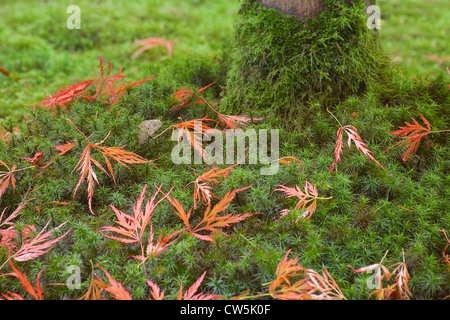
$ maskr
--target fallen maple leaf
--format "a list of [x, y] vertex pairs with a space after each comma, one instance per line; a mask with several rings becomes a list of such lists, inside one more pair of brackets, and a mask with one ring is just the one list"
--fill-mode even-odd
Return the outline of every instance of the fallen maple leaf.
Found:
[[22, 241], [22, 245], [18, 251], [11, 256], [17, 261], [26, 261], [34, 259], [46, 253], [51, 249], [52, 245], [58, 242], [68, 234], [72, 230], [70, 229], [65, 233], [59, 237], [52, 240], [50, 238], [54, 232], [66, 224], [68, 221], [64, 222], [59, 226], [52, 230], [45, 232], [51, 220], [50, 219], [37, 236], [31, 239], [30, 240], [32, 232], [35, 232], [35, 226], [29, 226], [23, 233]]
[[76, 300], [103, 300], [102, 292], [107, 286], [94, 271], [94, 267], [91, 259], [90, 261], [92, 267], [91, 278], [91, 280], [90, 285], [88, 289], [85, 294], [78, 299]]
[[334, 150], [335, 159], [330, 169], [331, 173], [335, 170], [337, 163], [341, 161], [341, 156], [343, 153], [342, 146], [343, 148], [343, 133], [345, 132], [348, 137], [348, 147], [351, 152], [351, 142], [354, 142], [358, 151], [362, 152], [365, 156], [378, 165], [384, 170], [387, 171], [372, 155], [371, 151], [367, 149], [367, 145], [363, 142], [361, 138], [357, 132], [357, 129], [353, 126], [349, 125], [343, 126], [335, 116], [327, 109], [327, 110], [335, 119], [339, 123], [340, 127], [337, 132], [337, 136], [338, 138], [335, 144], [335, 152]]
[[[82, 134], [88, 143], [84, 150], [83, 150], [79, 161], [75, 169], [80, 172], [80, 178], [74, 192], [73, 198], [75, 197], [78, 189], [82, 183], [87, 179], [88, 187], [88, 198], [89, 208], [92, 214], [94, 214], [92, 207], [92, 202], [95, 186], [95, 182], [99, 183], [95, 172], [92, 165], [93, 164], [107, 175], [112, 177], [115, 184], [115, 178], [111, 162], [108, 158], [110, 158], [119, 163], [119, 164], [128, 168], [127, 164], [139, 164], [150, 163], [153, 161], [149, 161], [134, 153], [123, 149], [126, 146], [118, 147], [113, 147], [101, 146], [109, 136], [109, 133], [107, 137], [100, 142], [96, 143], [92, 143], [73, 123], [70, 119], [65, 119], [70, 122], [79, 133]], [[91, 157], [91, 152], [92, 148], [102, 154], [108, 169], [109, 174], [105, 169], [98, 161]]]
[[[240, 192], [246, 190], [252, 186], [237, 189], [227, 192], [225, 196], [211, 209], [209, 205], [204, 212], [202, 220], [193, 228], [190, 225], [189, 219], [190, 219], [192, 208], [186, 213], [183, 207], [176, 199], [169, 197], [167, 198], [174, 208], [177, 215], [183, 222], [190, 234], [202, 240], [213, 242], [215, 242], [211, 235], [219, 232], [227, 236], [221, 229], [244, 220], [247, 218], [256, 214], [262, 214], [261, 212], [240, 214], [230, 214], [223, 216], [218, 216], [218, 214], [228, 209], [229, 205], [239, 191]], [[199, 232], [209, 232], [208, 236]]]
[[449, 237], [448, 237], [445, 229], [440, 230], [443, 232], [445, 237], [447, 241], [447, 243], [442, 253], [444, 258], [444, 262], [449, 265], [448, 271], [449, 270], [450, 272], [450, 254], [446, 253], [446, 252], [450, 245], [450, 241]]
[[61, 156], [72, 150], [76, 145], [74, 143], [70, 142], [66, 142], [65, 144], [58, 145], [54, 147], [55, 149], [56, 150], [60, 152], [55, 156]]
[[[158, 189], [147, 202], [143, 211], [142, 208], [143, 203], [147, 186], [146, 184], [143, 189], [133, 208], [133, 215], [126, 214], [113, 206], [110, 206], [116, 214], [118, 227], [108, 226], [100, 228], [100, 233], [106, 237], [120, 242], [129, 244], [134, 243], [140, 243], [141, 255], [132, 256], [143, 263], [152, 257], [156, 257], [162, 253], [176, 240], [175, 236], [184, 231], [181, 230], [167, 234], [163, 239], [161, 234], [155, 244], [154, 238], [152, 218], [158, 205], [169, 196], [172, 189], [160, 199], [156, 201], [156, 199], [161, 190], [162, 185], [156, 188]], [[147, 226], [150, 226], [150, 234], [148, 244], [144, 250], [143, 239]]]
[[403, 262], [399, 262], [391, 266], [392, 269], [392, 267], [396, 267], [392, 273], [393, 276], [395, 276], [396, 283], [395, 284], [401, 300], [409, 300], [412, 295], [412, 294], [409, 289], [408, 282], [409, 284], [410, 275], [406, 264], [404, 260]]
[[59, 88], [57, 93], [51, 94], [49, 97], [45, 96], [44, 100], [30, 106], [34, 106], [33, 110], [35, 110], [37, 106], [53, 111], [59, 107], [65, 109], [67, 104], [77, 98], [81, 97], [84, 92], [94, 83], [93, 79], [82, 81], [81, 82]]
[[16, 164], [13, 164], [12, 168], [10, 169], [1, 159], [0, 161], [0, 165], [6, 167], [7, 171], [8, 172], [0, 171], [0, 198], [2, 197], [9, 185], [10, 184], [11, 184], [13, 191], [14, 194], [15, 190], [15, 186], [16, 180], [14, 174], [17, 168]]
[[[100, 233], [109, 238], [124, 243], [137, 243], [141, 241], [147, 226], [150, 222], [158, 205], [166, 198], [168, 197], [170, 192], [166, 195], [156, 201], [156, 199], [161, 190], [162, 185], [156, 188], [158, 189], [147, 202], [145, 206], [145, 210], [141, 210], [145, 196], [147, 185], [145, 185], [139, 197], [133, 207], [133, 214], [132, 216], [121, 211], [111, 205], [110, 206], [116, 215], [118, 227], [107, 226], [99, 229]], [[117, 235], [109, 235], [109, 231]]]
[[[11, 251], [18, 245], [18, 241], [19, 233], [15, 228], [15, 224], [11, 221], [17, 218], [20, 213], [30, 201], [35, 199], [30, 199], [28, 200], [23, 200], [11, 214], [7, 217], [3, 218], [7, 209], [6, 207], [0, 215], [0, 227], [9, 227], [6, 229], [0, 229], [0, 237], [1, 235], [0, 243], [0, 247], [7, 247], [10, 256]], [[0, 267], [0, 270], [4, 266], [6, 262]]]
[[167, 234], [162, 239], [162, 233], [158, 238], [155, 244], [154, 239], [153, 226], [150, 221], [150, 236], [147, 245], [145, 249], [145, 253], [137, 256], [132, 256], [143, 263], [150, 259], [158, 256], [168, 249], [171, 244], [178, 240], [179, 237], [174, 238], [179, 234], [185, 230], [180, 230]]
[[[117, 74], [110, 76], [113, 68], [111, 62], [107, 61], [103, 58], [100, 58], [100, 70], [93, 79], [85, 80], [75, 84], [59, 88], [57, 93], [51, 95], [38, 103], [32, 105], [36, 110], [36, 105], [47, 109], [53, 111], [58, 108], [66, 109], [68, 103], [81, 98], [89, 102], [95, 101], [99, 97], [103, 102], [111, 104], [109, 110], [118, 102], [119, 97], [125, 93], [128, 88], [134, 87], [155, 77], [155, 76], [150, 77], [134, 82], [125, 84], [123, 83], [125, 76], [121, 75], [122, 69], [121, 65]], [[90, 93], [91, 88], [95, 88], [95, 94]]]
[[431, 127], [429, 122], [423, 115], [419, 113], [426, 127], [422, 126], [413, 118], [412, 119], [414, 124], [411, 124], [405, 121], [406, 127], [399, 127], [400, 129], [389, 133], [401, 139], [402, 140], [398, 142], [394, 145], [406, 146], [407, 148], [402, 155], [402, 159], [405, 163], [413, 155], [415, 154], [419, 146], [421, 139], [423, 138], [427, 139], [428, 144], [430, 148], [429, 141], [427, 135], [432, 133], [449, 132], [450, 130], [431, 131]]
[[150, 298], [149, 296], [149, 300], [164, 300], [164, 298], [165, 294], [163, 290], [162, 292], [158, 285], [153, 282], [149, 280], [147, 280], [147, 284], [150, 286], [151, 290], [150, 292], [151, 296]]
[[99, 266], [102, 271], [104, 272], [107, 277], [109, 283], [102, 287], [102, 290], [106, 291], [111, 294], [112, 297], [116, 300], [132, 300], [132, 298], [128, 291], [123, 287], [121, 283], [117, 281], [104, 269], [100, 266]]
[[198, 154], [200, 154], [204, 162], [211, 165], [211, 160], [208, 156], [204, 151], [203, 146], [203, 137], [206, 131], [213, 129], [206, 122], [216, 122], [215, 120], [209, 119], [205, 116], [204, 118], [185, 121], [180, 118], [182, 122], [178, 124], [172, 126], [173, 129], [172, 136], [176, 134], [178, 145], [185, 139]]
[[[333, 197], [324, 198], [320, 198], [317, 191], [316, 187], [306, 180], [304, 190], [303, 192], [300, 187], [296, 185], [294, 188], [287, 187], [283, 185], [278, 185], [280, 188], [273, 190], [276, 191], [280, 191], [286, 194], [286, 198], [297, 197], [299, 200], [294, 209], [297, 210], [303, 209], [303, 213], [297, 220], [301, 218], [306, 218], [310, 219], [313, 214], [316, 210], [317, 206], [317, 199], [323, 200], [330, 199]], [[280, 212], [282, 216], [286, 215], [290, 210], [285, 209]]]
[[177, 300], [208, 300], [222, 298], [222, 296], [209, 294], [199, 293], [197, 293], [198, 290], [206, 274], [206, 270], [195, 283], [183, 294], [182, 282], [180, 286], [179, 292], [177, 296]]
[[[43, 153], [38, 151], [38, 152], [34, 153], [36, 154], [31, 158], [27, 157], [18, 157], [21, 159], [29, 163], [38, 168], [42, 168], [41, 167], [39, 164], [40, 161], [43, 155]], [[47, 165], [48, 164], [44, 165], [47, 166]]]
[[373, 272], [375, 269], [374, 278], [377, 282], [376, 285], [376, 289], [379, 290], [383, 288], [383, 280], [390, 280], [392, 276], [391, 271], [390, 273], [389, 268], [384, 265], [383, 264], [384, 259], [385, 259], [388, 252], [387, 250], [386, 252], [382, 259], [379, 263], [372, 264], [367, 266], [356, 269], [354, 269], [351, 265], [347, 265], [355, 272], [353, 273], [358, 273]]
[[212, 110], [216, 113], [224, 126], [228, 129], [235, 129], [242, 128], [252, 123], [261, 121], [265, 118], [253, 118], [243, 115], [225, 115], [220, 113], [213, 108], [207, 101], [203, 96], [202, 98], [203, 100], [210, 108]]
[[[40, 276], [43, 271], [42, 270], [38, 273], [36, 281], [36, 287], [34, 288], [31, 284], [26, 278], [26, 274], [22, 274], [13, 264], [11, 260], [8, 260], [14, 272], [0, 275], [0, 277], [8, 276], [12, 276], [18, 278], [26, 291], [36, 300], [43, 300], [42, 291], [40, 287]], [[24, 300], [23, 297], [15, 293], [8, 292], [9, 295], [1, 294], [8, 300], [16, 299], [20, 300]]]
[[[183, 294], [183, 286], [180, 282], [180, 287], [176, 300], [203, 300], [220, 299], [224, 296], [209, 294], [201, 293], [197, 293], [200, 286], [203, 281], [206, 274], [206, 270], [195, 283]], [[151, 289], [150, 293], [151, 297], [149, 295], [149, 300], [164, 300], [165, 292], [161, 290], [159, 286], [153, 282], [147, 279], [147, 283]]]
[[142, 39], [135, 41], [133, 47], [141, 47], [131, 55], [131, 58], [135, 58], [143, 52], [158, 46], [164, 46], [167, 48], [169, 57], [172, 57], [172, 44], [177, 41], [177, 39], [167, 40], [163, 37], [149, 37], [151, 38]]
[[[376, 281], [376, 289], [370, 293], [370, 296], [374, 295], [377, 300], [398, 300], [396, 299], [409, 300], [413, 293], [410, 292], [408, 284], [410, 277], [403, 253], [403, 262], [396, 263], [388, 267], [382, 264], [388, 252], [387, 250], [381, 261], [378, 263], [366, 266], [355, 270], [352, 266], [348, 265], [355, 273], [363, 273], [367, 272], [374, 273], [374, 278]], [[389, 284], [390, 279], [395, 278], [395, 283]], [[388, 268], [396, 268], [391, 272]], [[387, 282], [386, 286], [383, 285], [383, 281]]]
[[195, 104], [201, 104], [205, 103], [204, 100], [195, 100], [198, 94], [202, 92], [214, 84], [214, 82], [202, 88], [201, 88], [194, 92], [193, 91], [192, 89], [181, 88], [173, 94], [174, 99], [178, 101], [179, 103], [178, 105], [173, 107], [172, 109], [177, 111], [183, 108], [189, 107], [190, 105]]
[[258, 294], [260, 295], [250, 296], [246, 294], [236, 297], [238, 300], [253, 298], [259, 298], [265, 296], [270, 296], [275, 299], [286, 300], [347, 300], [336, 282], [324, 267], [322, 275], [312, 269], [307, 269], [298, 264], [298, 258], [288, 259], [291, 250], [288, 250], [284, 257], [277, 266], [276, 271], [276, 278], [267, 284], [269, 286], [268, 293]]
[[220, 167], [215, 167], [198, 176], [196, 180], [191, 182], [184, 187], [183, 190], [191, 184], [194, 184], [194, 193], [193, 197], [194, 205], [194, 209], [197, 209], [197, 202], [201, 200], [204, 205], [210, 205], [212, 198], [217, 198], [212, 192], [212, 184], [216, 184], [220, 182], [216, 179], [229, 177], [230, 172], [233, 168], [239, 164], [239, 162], [224, 169], [217, 169]]

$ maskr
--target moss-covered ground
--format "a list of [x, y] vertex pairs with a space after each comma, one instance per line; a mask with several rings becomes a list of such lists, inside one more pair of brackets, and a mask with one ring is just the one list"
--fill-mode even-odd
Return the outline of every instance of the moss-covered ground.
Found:
[[[21, 129], [9, 142], [0, 142], [0, 159], [9, 165], [17, 163], [20, 169], [30, 165], [16, 157], [32, 157], [39, 150], [45, 163], [55, 156], [54, 146], [77, 139], [76, 148], [55, 160], [38, 178], [36, 168], [18, 172], [15, 194], [9, 187], [0, 200], [0, 210], [10, 214], [29, 190], [34, 198], [17, 219], [18, 229], [30, 223], [40, 229], [51, 219], [51, 227], [69, 221], [58, 233], [73, 230], [46, 254], [34, 260], [14, 263], [33, 282], [40, 270], [46, 299], [80, 298], [90, 285], [91, 263], [101, 265], [137, 299], [147, 299], [149, 289], [146, 280], [153, 280], [171, 297], [175, 297], [180, 284], [191, 284], [207, 269], [201, 290], [230, 298], [248, 291], [255, 295], [268, 289], [261, 285], [274, 279], [277, 265], [289, 248], [295, 253], [303, 266], [317, 270], [326, 267], [348, 299], [367, 299], [371, 291], [366, 284], [368, 276], [355, 274], [348, 266], [361, 267], [379, 262], [388, 249], [387, 257], [392, 263], [402, 261], [403, 253], [411, 275], [410, 288], [415, 299], [440, 299], [450, 294], [450, 273], [442, 255], [446, 242], [442, 229], [450, 230], [448, 200], [450, 191], [448, 133], [430, 134], [430, 147], [423, 141], [414, 157], [405, 162], [401, 160], [402, 149], [391, 148], [395, 142], [389, 133], [421, 113], [435, 131], [449, 129], [449, 82], [445, 67], [425, 56], [431, 53], [445, 58], [445, 32], [448, 19], [447, 0], [424, 6], [422, 1], [379, 1], [383, 19], [380, 41], [386, 53], [399, 64], [381, 69], [382, 82], [367, 80], [362, 91], [349, 92], [338, 102], [309, 101], [308, 120], [289, 128], [276, 113], [250, 128], [280, 130], [280, 155], [299, 158], [306, 168], [303, 172], [295, 166], [281, 166], [277, 175], [260, 176], [260, 165], [240, 165], [232, 170], [229, 177], [215, 187], [214, 192], [220, 199], [230, 190], [253, 185], [232, 202], [228, 213], [262, 212], [226, 230], [229, 236], [217, 235], [213, 244], [185, 234], [161, 255], [145, 263], [146, 272], [132, 256], [139, 253], [139, 248], [108, 239], [99, 233], [99, 229], [117, 221], [110, 204], [129, 214], [144, 185], [148, 185], [147, 197], [155, 191], [154, 185], [162, 184], [165, 192], [174, 187], [172, 194], [186, 208], [193, 206], [192, 187], [182, 190], [187, 184], [210, 167], [206, 165], [173, 165], [169, 154], [175, 144], [167, 134], [139, 146], [137, 137], [138, 125], [145, 119], [161, 119], [165, 128], [179, 121], [169, 110], [177, 104], [172, 95], [180, 88], [197, 89], [216, 82], [202, 94], [209, 101], [220, 101], [227, 96], [227, 72], [235, 59], [230, 48], [233, 38], [233, 26], [240, 3], [232, 1], [119, 1], [103, 3], [79, 1], [82, 12], [82, 30], [66, 29], [66, 3], [43, 1], [32, 5], [27, 1], [5, 1], [0, 5], [1, 65], [12, 72], [12, 77], [0, 77], [0, 127]], [[108, 59], [116, 72], [121, 64], [127, 81], [134, 81], [157, 74], [155, 78], [127, 92], [113, 108], [98, 102], [88, 103], [80, 100], [56, 115], [38, 108], [34, 115], [26, 106], [38, 102], [59, 87], [92, 77], [98, 71], [98, 55]], [[122, 146], [150, 160], [157, 159], [156, 168], [149, 164], [132, 165], [129, 169], [113, 164], [116, 181], [99, 171], [93, 202], [94, 216], [89, 212], [86, 184], [82, 184], [76, 196], [72, 199], [79, 177], [75, 169], [85, 144], [84, 139], [65, 118], [69, 119], [94, 142], [99, 142], [111, 131], [106, 146]], [[279, 184], [303, 187], [305, 179], [316, 184], [320, 196], [333, 199], [319, 201], [317, 210], [310, 219], [296, 221], [299, 211], [280, 218], [280, 209], [293, 208], [295, 202], [274, 191]], [[383, 170], [352, 147], [351, 153], [346, 149], [335, 173], [330, 173], [338, 125], [326, 107], [344, 124], [355, 126], [375, 157], [388, 171]], [[177, 39], [171, 59], [164, 48], [156, 48], [130, 60], [134, 40], [154, 36]], [[167, 200], [158, 207], [153, 220], [155, 234], [179, 230], [183, 225]], [[187, 120], [208, 116], [218, 118], [203, 104], [194, 104], [177, 115]], [[69, 275], [68, 266], [81, 267], [82, 289], [71, 290], [64, 284]], [[0, 292], [25, 292], [16, 278], [0, 277]], [[38, 204], [52, 201], [71, 202], [71, 206], [47, 205], [37, 212]], [[0, 247], [0, 265], [9, 258], [7, 249]], [[205, 208], [201, 206], [192, 215], [197, 218]], [[219, 105], [217, 109], [226, 112], [230, 106]], [[254, 109], [254, 116], [268, 114]], [[239, 106], [234, 106], [233, 114], [239, 114]], [[11, 270], [7, 263], [1, 273]]]

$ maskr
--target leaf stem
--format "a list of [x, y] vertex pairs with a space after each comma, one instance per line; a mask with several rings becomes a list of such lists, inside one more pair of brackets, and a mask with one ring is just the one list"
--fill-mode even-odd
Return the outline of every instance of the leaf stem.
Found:
[[70, 119], [66, 118], [66, 120], [72, 124], [72, 126], [85, 138], [92, 146], [92, 143], [84, 133], [79, 130], [76, 126]]
[[167, 128], [162, 132], [156, 136], [151, 139], [154, 140], [163, 134], [168, 130], [174, 126], [172, 125]]
[[435, 133], [450, 132], [450, 130], [440, 130], [438, 131], [432, 131], [428, 132], [428, 134]]
[[28, 167], [12, 171], [12, 173], [23, 171], [28, 169], [35, 168], [35, 166], [30, 166]]
[[344, 127], [343, 126], [339, 120], [335, 117], [333, 113], [330, 112], [328, 108], [327, 109], [326, 108], [327, 112], [331, 114], [335, 120], [339, 123], [340, 127]]
[[325, 198], [323, 197], [316, 197], [313, 199], [322, 200], [326, 200], [334, 198], [332, 196], [330, 197]]

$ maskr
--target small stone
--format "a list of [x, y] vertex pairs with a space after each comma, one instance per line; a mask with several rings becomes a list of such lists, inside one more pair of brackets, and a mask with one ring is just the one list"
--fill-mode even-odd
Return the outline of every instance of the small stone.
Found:
[[159, 120], [146, 120], [139, 124], [138, 128], [139, 128], [138, 134], [139, 144], [140, 145], [142, 145], [147, 139], [151, 138], [156, 131], [161, 127], [163, 123]]

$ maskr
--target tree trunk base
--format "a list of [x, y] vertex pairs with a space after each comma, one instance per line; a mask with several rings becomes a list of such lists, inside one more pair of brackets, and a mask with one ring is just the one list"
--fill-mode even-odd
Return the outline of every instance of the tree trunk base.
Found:
[[302, 118], [311, 110], [311, 105], [319, 105], [325, 108], [337, 103], [351, 95], [363, 93], [370, 82], [377, 80], [381, 71], [388, 66], [388, 60], [379, 46], [376, 34], [367, 27], [367, 19], [362, 1], [351, 7], [342, 4], [342, 1], [327, 1], [327, 9], [313, 19], [302, 20], [279, 12], [275, 9], [265, 7], [255, 0], [246, 0], [242, 6], [236, 25], [236, 35], [232, 62], [228, 73], [226, 95], [222, 102], [227, 111], [239, 114], [245, 113], [252, 116], [276, 115], [281, 117], [283, 121]]

